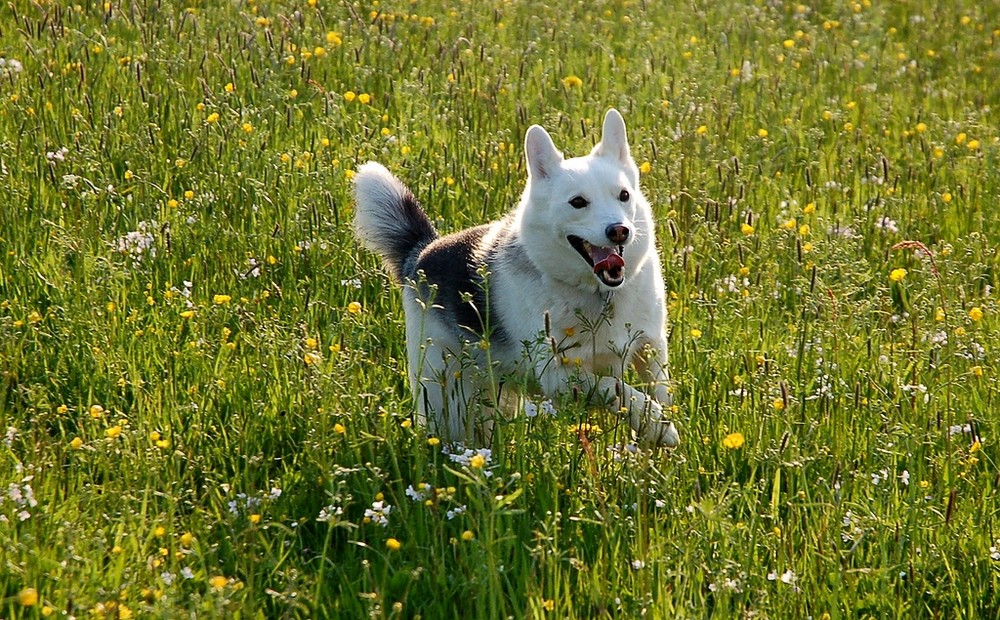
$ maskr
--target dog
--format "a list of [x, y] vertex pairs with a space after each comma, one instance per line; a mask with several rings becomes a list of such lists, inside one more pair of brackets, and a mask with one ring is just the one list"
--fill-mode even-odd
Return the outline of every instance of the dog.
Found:
[[[535, 124], [527, 130], [524, 143], [528, 176], [519, 205], [500, 220], [441, 237], [406, 185], [375, 161], [362, 165], [354, 175], [355, 231], [363, 246], [381, 256], [389, 272], [402, 285], [409, 377], [418, 419], [444, 440], [475, 443], [490, 440], [495, 409], [511, 405], [504, 397], [510, 384], [551, 397], [571, 393], [624, 414], [642, 445], [674, 447], [680, 442], [676, 426], [665, 418], [663, 408], [670, 406], [664, 285], [655, 242], [652, 209], [639, 188], [639, 171], [630, 153], [624, 119], [612, 108], [604, 118], [601, 140], [586, 157], [564, 158], [545, 129]], [[625, 383], [622, 376], [631, 362], [649, 393]]]

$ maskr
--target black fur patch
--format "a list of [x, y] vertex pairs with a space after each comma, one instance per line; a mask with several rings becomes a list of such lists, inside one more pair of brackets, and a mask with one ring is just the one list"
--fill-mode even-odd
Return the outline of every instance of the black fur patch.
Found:
[[399, 205], [394, 205], [394, 210], [399, 218], [403, 223], [398, 227], [401, 232], [389, 238], [385, 248], [385, 258], [395, 278], [401, 282], [414, 276], [416, 271], [413, 264], [421, 251], [438, 237], [437, 231], [412, 194], [408, 190]]
[[[423, 271], [426, 284], [437, 286], [437, 291], [433, 298], [433, 303], [442, 307], [449, 320], [457, 325], [463, 337], [468, 337], [473, 334], [481, 337], [488, 332], [492, 342], [507, 342], [508, 335], [498, 315], [490, 310], [491, 303], [487, 298], [487, 286], [479, 272], [485, 257], [477, 256], [477, 248], [482, 252], [481, 242], [491, 225], [482, 225], [439, 238], [425, 248], [420, 254], [416, 264], [416, 271]], [[427, 287], [421, 287], [421, 296], [427, 300]]]

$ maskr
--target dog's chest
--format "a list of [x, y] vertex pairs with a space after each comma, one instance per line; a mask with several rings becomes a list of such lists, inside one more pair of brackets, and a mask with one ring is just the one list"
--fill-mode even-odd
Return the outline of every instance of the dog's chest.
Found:
[[[556, 342], [561, 361], [571, 363], [592, 372], [621, 371], [623, 361], [629, 360], [639, 347], [645, 322], [642, 315], [648, 314], [641, 308], [627, 306], [612, 301], [597, 307], [582, 309], [559, 308], [550, 314], [551, 335]], [[629, 315], [635, 311], [639, 311], [637, 315]]]

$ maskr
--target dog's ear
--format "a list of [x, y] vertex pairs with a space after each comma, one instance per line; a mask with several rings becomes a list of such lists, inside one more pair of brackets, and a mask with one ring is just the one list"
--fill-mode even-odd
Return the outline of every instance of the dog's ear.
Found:
[[608, 110], [604, 120], [601, 141], [593, 148], [592, 155], [613, 158], [620, 162], [623, 166], [627, 167], [633, 164], [630, 152], [625, 124], [621, 114], [613, 108]]
[[563, 159], [562, 153], [557, 150], [549, 134], [541, 126], [533, 125], [526, 131], [525, 142], [525, 150], [529, 173], [532, 178], [540, 179], [549, 177], [559, 166]]

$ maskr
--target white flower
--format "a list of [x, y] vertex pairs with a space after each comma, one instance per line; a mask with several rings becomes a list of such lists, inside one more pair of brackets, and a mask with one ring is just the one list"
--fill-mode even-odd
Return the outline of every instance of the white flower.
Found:
[[317, 521], [322, 522], [330, 522], [336, 520], [336, 518], [342, 515], [343, 511], [342, 507], [331, 504], [322, 509], [317, 517]]
[[538, 408], [533, 402], [529, 401], [524, 401], [524, 410], [526, 418], [535, 418], [538, 414]]
[[[280, 497], [282, 493], [281, 489], [276, 487], [272, 487], [269, 495], [269, 499], [274, 500]], [[248, 504], [249, 507], [249, 501]]]
[[546, 399], [540, 403], [540, 408], [543, 413], [550, 416], [556, 416], [557, 412], [551, 400]]
[[458, 516], [459, 516], [467, 511], [467, 505], [461, 505], [461, 506], [451, 509], [446, 512], [446, 516], [448, 520], [452, 520]]
[[782, 582], [790, 585], [796, 583], [797, 577], [794, 572], [790, 569], [788, 569], [781, 575], [780, 580]]
[[181, 570], [181, 574], [184, 578], [189, 580], [194, 578], [194, 573], [191, 568], [186, 566]]
[[420, 483], [416, 489], [412, 484], [405, 491], [406, 495], [416, 502], [420, 502], [428, 498], [433, 491], [432, 485], [425, 483]]
[[170, 586], [174, 581], [175, 577], [171, 572], [165, 571], [159, 575], [164, 584]]
[[904, 470], [900, 475], [900, 480], [903, 484], [904, 486], [908, 486], [910, 478], [910, 474], [908, 470]]
[[386, 527], [388, 524], [388, 516], [391, 511], [392, 506], [382, 501], [376, 501], [372, 503], [371, 508], [365, 510], [364, 517], [374, 523]]
[[640, 570], [644, 568], [646, 564], [643, 560], [639, 559], [634, 559], [631, 563], [632, 568], [635, 570]]

